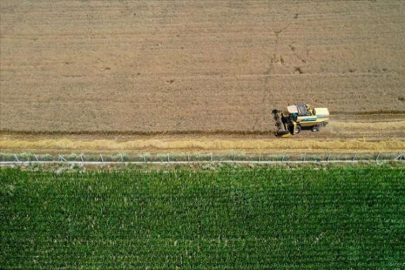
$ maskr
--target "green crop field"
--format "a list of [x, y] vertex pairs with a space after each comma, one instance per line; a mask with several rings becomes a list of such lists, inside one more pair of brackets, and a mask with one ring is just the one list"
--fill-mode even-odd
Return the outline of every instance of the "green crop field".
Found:
[[264, 168], [242, 169], [228, 168], [209, 171], [174, 170], [170, 171], [127, 171], [60, 173], [41, 171], [23, 171], [16, 169], [0, 169], [0, 268], [41, 268], [45, 269], [64, 268], [199, 268], [203, 269], [248, 268], [300, 269], [305, 268], [372, 268], [405, 269], [405, 170], [401, 168], [377, 167], [346, 167], [324, 169], [308, 168], [298, 169]]

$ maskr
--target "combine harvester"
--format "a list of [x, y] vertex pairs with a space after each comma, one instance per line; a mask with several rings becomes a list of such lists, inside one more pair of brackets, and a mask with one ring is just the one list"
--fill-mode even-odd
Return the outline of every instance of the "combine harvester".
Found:
[[302, 128], [310, 128], [314, 132], [318, 132], [320, 128], [326, 126], [329, 121], [329, 112], [327, 108], [311, 108], [311, 106], [307, 104], [288, 105], [286, 113], [278, 110], [273, 110], [274, 118], [276, 122], [277, 130], [276, 135], [283, 138], [300, 133]]

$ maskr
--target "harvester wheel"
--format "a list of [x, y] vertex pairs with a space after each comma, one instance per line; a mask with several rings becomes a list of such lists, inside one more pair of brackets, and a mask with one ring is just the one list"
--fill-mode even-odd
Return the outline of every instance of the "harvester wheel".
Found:
[[301, 127], [300, 125], [296, 125], [295, 132], [293, 133], [297, 134], [300, 133], [302, 128]]
[[316, 125], [312, 127], [312, 132], [318, 132], [319, 131], [319, 127], [320, 126]]

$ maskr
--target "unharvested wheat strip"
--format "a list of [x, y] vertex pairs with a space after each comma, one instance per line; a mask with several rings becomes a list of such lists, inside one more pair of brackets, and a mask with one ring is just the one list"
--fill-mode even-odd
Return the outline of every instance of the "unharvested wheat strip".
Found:
[[327, 141], [307, 140], [219, 140], [211, 140], [207, 139], [193, 140], [136, 140], [121, 142], [110, 140], [96, 140], [92, 141], [70, 140], [58, 140], [54, 139], [46, 140], [30, 141], [6, 139], [0, 141], [0, 147], [3, 151], [24, 150], [28, 149], [33, 150], [37, 149], [53, 151], [80, 151], [84, 150], [89, 151], [137, 151], [141, 152], [146, 150], [180, 152], [223, 151], [240, 150], [252, 152], [275, 152], [286, 151], [291, 152], [296, 150], [320, 152], [333, 151], [342, 151], [359, 152], [363, 151], [376, 152], [399, 151], [405, 150], [405, 141], [397, 140], [384, 141], [336, 140]]

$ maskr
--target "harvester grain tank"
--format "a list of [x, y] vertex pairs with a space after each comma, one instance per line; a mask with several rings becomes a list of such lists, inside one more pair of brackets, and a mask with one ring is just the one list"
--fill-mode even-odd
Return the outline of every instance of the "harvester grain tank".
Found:
[[329, 121], [329, 110], [326, 108], [313, 108], [307, 104], [297, 104], [293, 105], [287, 106], [287, 110], [283, 112], [277, 110], [273, 110], [274, 119], [276, 120], [277, 131], [276, 135], [280, 137], [288, 137], [297, 134], [301, 132], [302, 128], [308, 128], [315, 132], [319, 132], [320, 128], [326, 126]]

